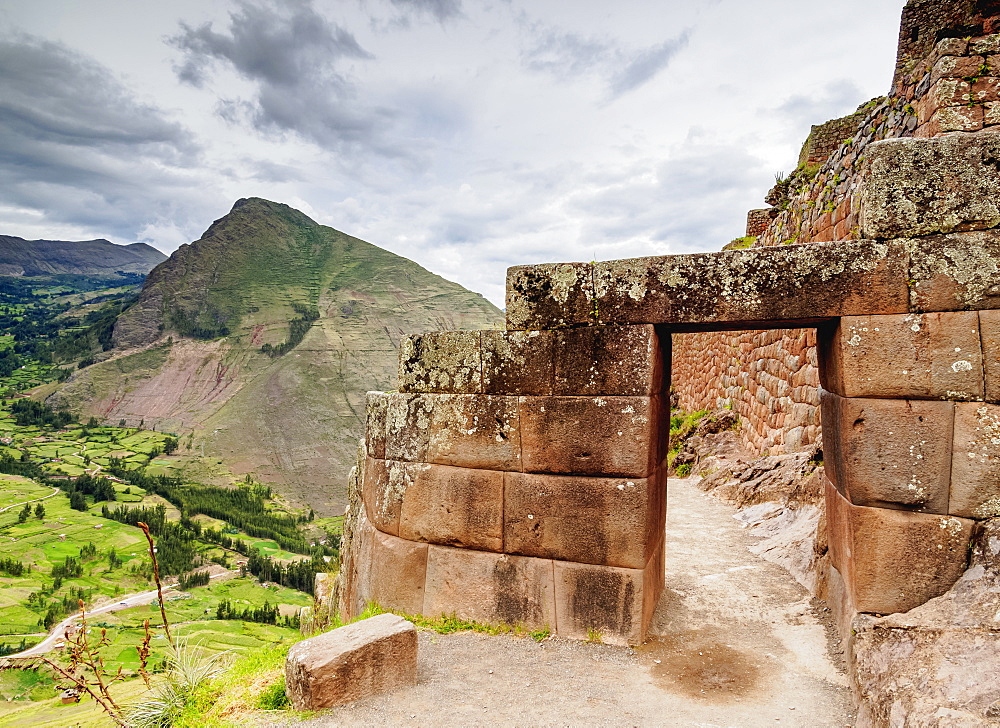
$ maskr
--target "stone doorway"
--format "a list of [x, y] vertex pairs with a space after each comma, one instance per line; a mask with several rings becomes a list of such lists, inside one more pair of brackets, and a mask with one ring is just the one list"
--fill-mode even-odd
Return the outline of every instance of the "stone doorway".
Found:
[[[1000, 420], [1000, 292], [1000, 236], [980, 213], [992, 203], [991, 193], [972, 194], [999, 180], [991, 137], [879, 141], [870, 154], [879, 177], [860, 183], [861, 240], [595, 263], [552, 264], [511, 268], [507, 279], [507, 331], [426, 333], [403, 342], [398, 392], [370, 395], [365, 448], [352, 488], [340, 604], [343, 614], [357, 614], [369, 599], [407, 613], [457, 614], [468, 619], [548, 627], [562, 636], [581, 638], [598, 629], [611, 641], [641, 643], [663, 584], [663, 524], [669, 344], [672, 332], [807, 327], [821, 329], [824, 451], [830, 480], [826, 493], [831, 565], [829, 599], [843, 611], [883, 613], [910, 608], [945, 590], [964, 568], [973, 521], [1000, 513], [999, 443], [990, 438]], [[956, 176], [980, 181], [956, 195], [951, 186]]]

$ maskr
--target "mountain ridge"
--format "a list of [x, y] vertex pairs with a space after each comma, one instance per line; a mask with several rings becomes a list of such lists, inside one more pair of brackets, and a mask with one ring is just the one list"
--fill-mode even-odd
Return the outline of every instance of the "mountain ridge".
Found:
[[9, 235], [0, 235], [0, 275], [25, 276], [72, 274], [95, 275], [112, 275], [119, 271], [145, 274], [159, 263], [167, 259], [166, 255], [146, 243], [133, 243], [126, 245], [117, 245], [103, 238], [85, 241], [31, 240]]

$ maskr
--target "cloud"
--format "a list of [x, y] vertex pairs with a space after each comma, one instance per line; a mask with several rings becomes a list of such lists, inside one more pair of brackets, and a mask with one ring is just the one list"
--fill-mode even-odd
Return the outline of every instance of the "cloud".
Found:
[[462, 17], [461, 0], [391, 0], [392, 4], [398, 8], [411, 9], [417, 12], [432, 15], [441, 23], [449, 19]]
[[365, 61], [374, 58], [348, 30], [316, 13], [309, 0], [301, 0], [273, 7], [241, 0], [236, 11], [230, 14], [228, 28], [223, 32], [216, 31], [210, 22], [194, 28], [181, 22], [181, 32], [168, 39], [183, 54], [183, 60], [175, 69], [180, 79], [196, 87], [205, 87], [214, 66], [230, 69], [253, 84], [256, 93], [252, 99], [224, 98], [219, 100], [218, 115], [231, 123], [247, 123], [261, 132], [293, 132], [334, 152], [374, 152], [386, 157], [411, 158], [409, 147], [391, 134], [398, 113], [371, 103], [338, 67], [343, 60]]
[[641, 86], [649, 81], [665, 68], [676, 54], [687, 45], [690, 33], [687, 29], [676, 37], [654, 46], [638, 52], [626, 60], [622, 66], [614, 70], [608, 82], [613, 96], [618, 96]]
[[861, 101], [868, 101], [863, 98], [863, 93], [855, 83], [846, 79], [837, 79], [827, 83], [809, 93], [798, 93], [788, 97], [780, 105], [766, 110], [766, 114], [774, 114], [785, 117], [798, 128], [807, 128], [811, 124], [821, 124], [828, 120], [838, 118], [853, 112]]
[[[190, 131], [157, 108], [139, 100], [107, 67], [58, 43], [19, 33], [0, 38], [0, 172], [5, 182], [0, 188], [0, 205], [41, 212], [52, 226], [73, 225], [94, 230], [97, 235], [133, 239], [148, 221], [160, 215], [175, 214], [177, 207], [189, 207], [196, 214], [210, 197], [192, 190], [193, 176], [182, 168], [196, 163], [201, 151]], [[175, 220], [190, 219], [182, 212]]]
[[652, 46], [638, 50], [627, 48], [615, 40], [590, 37], [551, 28], [543, 29], [538, 25], [531, 27], [532, 44], [521, 54], [522, 65], [529, 70], [549, 73], [563, 80], [590, 74], [601, 78], [612, 98], [620, 96], [645, 84], [666, 68], [677, 53], [687, 45], [691, 32], [687, 28], [674, 37]]

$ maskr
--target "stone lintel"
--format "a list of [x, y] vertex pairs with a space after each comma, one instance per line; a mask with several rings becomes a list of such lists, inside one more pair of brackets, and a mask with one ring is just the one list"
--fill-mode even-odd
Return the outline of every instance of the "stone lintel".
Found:
[[821, 319], [856, 313], [905, 313], [908, 309], [905, 252], [897, 244], [868, 241], [845, 242], [723, 251], [718, 253], [656, 257], [573, 265], [573, 277], [563, 275], [558, 265], [524, 266], [508, 271], [508, 329], [559, 328], [575, 326], [654, 323], [671, 325], [726, 324], [730, 328], [748, 328], [752, 322], [783, 322]]
[[814, 325], [844, 316], [1000, 309], [1000, 230], [989, 229], [878, 241], [872, 239], [723, 251], [715, 253], [640, 258], [605, 262], [521, 266], [508, 271], [508, 330], [552, 329], [629, 324], [662, 324], [669, 331], [744, 330]]

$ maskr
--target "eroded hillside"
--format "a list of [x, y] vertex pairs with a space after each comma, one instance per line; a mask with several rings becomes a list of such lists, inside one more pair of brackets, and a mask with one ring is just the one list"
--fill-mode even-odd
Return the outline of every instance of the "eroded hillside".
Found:
[[138, 302], [118, 318], [111, 357], [78, 372], [49, 396], [49, 403], [110, 422], [144, 423], [181, 435], [182, 451], [219, 460], [236, 473], [250, 472], [321, 513], [338, 513], [344, 503], [344, 488], [364, 418], [364, 392], [393, 386], [399, 337], [428, 330], [489, 328], [502, 322], [502, 313], [482, 297], [431, 273], [411, 261], [313, 221], [288, 206], [253, 198], [237, 202], [230, 214], [214, 223], [200, 240], [182, 247], [149, 274]]

